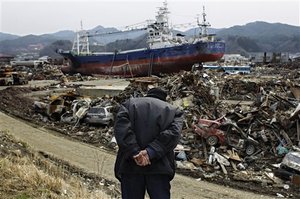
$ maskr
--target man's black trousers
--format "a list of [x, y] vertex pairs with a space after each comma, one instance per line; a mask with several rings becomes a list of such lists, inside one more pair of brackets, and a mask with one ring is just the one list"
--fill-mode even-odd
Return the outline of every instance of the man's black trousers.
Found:
[[170, 187], [171, 189], [170, 181], [170, 177], [167, 175], [155, 175], [147, 174], [149, 175], [137, 174], [122, 174], [121, 181], [121, 183], [122, 199], [144, 199], [145, 197], [145, 192], [147, 189], [147, 192], [151, 199], [170, 199]]

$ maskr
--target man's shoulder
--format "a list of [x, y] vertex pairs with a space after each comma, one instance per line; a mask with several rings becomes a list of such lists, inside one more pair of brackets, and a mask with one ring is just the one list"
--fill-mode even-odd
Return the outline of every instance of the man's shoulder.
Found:
[[144, 105], [148, 104], [159, 105], [170, 106], [172, 105], [167, 102], [151, 97], [139, 97], [137, 98], [131, 98], [127, 100], [123, 103], [124, 106], [141, 105], [146, 104]]
[[140, 97], [136, 98], [131, 98], [127, 100], [122, 104], [127, 107], [130, 106], [146, 104], [158, 105], [159, 106], [169, 107], [171, 109], [178, 109], [177, 107], [168, 102], [164, 101], [161, 100], [156, 98], [150, 97]]

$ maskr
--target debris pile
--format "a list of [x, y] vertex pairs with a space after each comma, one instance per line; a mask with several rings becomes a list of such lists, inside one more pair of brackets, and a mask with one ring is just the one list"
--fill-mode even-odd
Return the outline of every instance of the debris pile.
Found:
[[221, 95], [220, 95], [222, 99], [233, 100], [254, 100], [256, 97], [258, 90], [259, 92], [260, 86], [260, 85], [256, 83], [256, 82], [238, 79], [227, 79], [224, 83], [223, 87], [221, 89]]
[[[144, 96], [149, 87], [154, 86], [162, 87], [169, 92], [169, 102], [181, 108], [185, 113], [184, 127], [180, 144], [176, 149], [176, 158], [179, 171], [210, 180], [220, 182], [233, 183], [233, 181], [242, 181], [249, 184], [243, 187], [261, 185], [272, 185], [275, 191], [280, 190], [283, 195], [291, 197], [290, 193], [294, 185], [298, 186], [300, 167], [294, 166], [280, 166], [283, 158], [288, 154], [292, 153], [283, 165], [291, 165], [291, 159], [295, 160], [295, 165], [300, 165], [300, 160], [297, 159], [300, 145], [299, 107], [300, 93], [299, 76], [298, 72], [284, 73], [284, 78], [268, 74], [266, 77], [260, 77], [262, 70], [256, 70], [256, 73], [249, 75], [242, 75], [224, 76], [219, 72], [198, 71], [190, 72], [183, 72], [169, 76], [140, 78], [132, 79], [128, 87], [118, 95], [114, 97], [107, 96], [95, 99], [80, 96], [75, 93], [66, 95], [52, 96], [46, 96], [41, 104], [25, 98], [14, 97], [13, 93], [24, 92], [28, 94], [29, 90], [11, 90], [12, 88], [2, 91], [0, 95], [1, 107], [24, 110], [24, 105], [33, 110], [27, 110], [26, 116], [30, 116], [34, 121], [86, 142], [98, 145], [102, 144], [115, 149], [116, 145], [113, 135], [113, 126], [110, 121], [117, 112], [119, 104], [131, 97], [137, 97]], [[281, 188], [285, 185], [291, 186], [285, 190]], [[102, 119], [98, 120], [100, 111]], [[293, 193], [295, 198], [300, 196]], [[19, 103], [22, 99], [26, 103]], [[102, 115], [108, 120], [104, 121]]]
[[[231, 171], [239, 171], [247, 169], [271, 169], [270, 165], [281, 162], [282, 158], [295, 146], [299, 146], [299, 129], [297, 132], [297, 122], [290, 120], [291, 114], [299, 104], [299, 100], [294, 97], [289, 89], [292, 86], [298, 86], [288, 81], [281, 81], [269, 80], [265, 82], [246, 81], [235, 78], [225, 80], [222, 89], [222, 99], [226, 98], [236, 100], [236, 104], [227, 104], [228, 102], [220, 100], [215, 100], [217, 96], [211, 95], [212, 85], [211, 81], [207, 79], [203, 73], [197, 71], [196, 73], [186, 72], [181, 73], [175, 76], [163, 78], [156, 82], [160, 87], [169, 90], [170, 96], [169, 101], [183, 108], [186, 114], [186, 120], [181, 143], [181, 149], [177, 149], [180, 168], [199, 170], [203, 171], [203, 176], [220, 170], [226, 175]], [[129, 86], [121, 95], [126, 97], [143, 95], [146, 92], [133, 81]], [[250, 100], [249, 104], [243, 104], [243, 100]], [[232, 176], [237, 179], [236, 175]]]
[[[219, 178], [220, 172], [232, 179], [240, 181], [280, 186], [287, 183], [273, 175], [279, 169], [276, 164], [281, 163], [283, 157], [291, 151], [295, 151], [296, 146], [300, 146], [300, 132], [297, 128], [297, 121], [291, 119], [291, 115], [295, 110], [300, 101], [289, 88], [300, 86], [296, 82], [292, 82], [288, 80], [268, 79], [266, 81], [260, 80], [247, 80], [247, 78], [241, 80], [239, 76], [214, 83], [215, 80], [210, 79], [204, 73], [197, 71], [195, 73], [187, 72], [183, 72], [174, 76], [165, 77], [156, 82], [161, 87], [169, 91], [170, 97], [169, 101], [174, 104], [181, 107], [186, 112], [186, 119], [180, 146], [176, 150], [178, 168], [185, 170], [191, 170], [204, 178]], [[145, 90], [139, 89], [142, 88], [133, 82], [121, 95], [126, 97], [133, 96], [139, 96], [145, 94]], [[217, 84], [221, 87], [221, 100], [216, 100], [219, 96], [213, 91]], [[295, 176], [293, 172], [288, 176]], [[242, 103], [245, 101], [249, 103]], [[289, 196], [287, 192], [285, 195]]]
[[36, 80], [46, 80], [44, 79], [51, 80], [60, 80], [64, 75], [61, 71], [59, 66], [56, 65], [45, 64], [32, 68], [28, 68], [29, 71], [27, 72], [31, 74], [31, 79]]

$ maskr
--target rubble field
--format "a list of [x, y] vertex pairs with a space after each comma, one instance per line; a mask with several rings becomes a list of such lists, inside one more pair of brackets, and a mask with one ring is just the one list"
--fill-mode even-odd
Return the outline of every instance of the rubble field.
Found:
[[[95, 98], [80, 96], [76, 91], [77, 86], [73, 87], [69, 84], [68, 89], [72, 88], [73, 92], [63, 94], [37, 97], [32, 97], [36, 91], [50, 90], [56, 87], [67, 87], [64, 83], [67, 78], [77, 81], [89, 78], [79, 76], [58, 78], [62, 81], [57, 85], [41, 87], [8, 87], [0, 92], [0, 109], [4, 112], [40, 126], [52, 129], [66, 135], [96, 146], [104, 146], [113, 151], [117, 149], [113, 133], [113, 117], [109, 116], [110, 111], [114, 117], [121, 102], [129, 98], [144, 96], [149, 86], [161, 86], [169, 92], [168, 101], [176, 106], [180, 107], [185, 113], [184, 126], [180, 143], [175, 150], [177, 166], [177, 172], [192, 176], [199, 180], [204, 180], [250, 191], [279, 197], [294, 198], [300, 198], [299, 188], [300, 184], [300, 148], [299, 104], [300, 96], [300, 63], [293, 63], [289, 65], [271, 65], [255, 68], [250, 75], [225, 75], [219, 71], [203, 71], [185, 72], [157, 77], [132, 78], [128, 87], [118, 95]], [[91, 111], [99, 107], [103, 110], [110, 109], [103, 119], [92, 123], [86, 119]]]

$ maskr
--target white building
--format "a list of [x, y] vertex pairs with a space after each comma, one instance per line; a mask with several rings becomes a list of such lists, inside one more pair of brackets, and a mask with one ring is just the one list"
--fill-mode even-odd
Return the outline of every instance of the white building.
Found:
[[289, 61], [289, 53], [280, 53], [264, 52], [261, 52], [257, 53], [251, 53], [250, 56], [250, 61], [256, 63], [284, 63]]
[[249, 62], [249, 59], [239, 54], [225, 54], [222, 59], [223, 59], [225, 63], [236, 64], [243, 64]]

